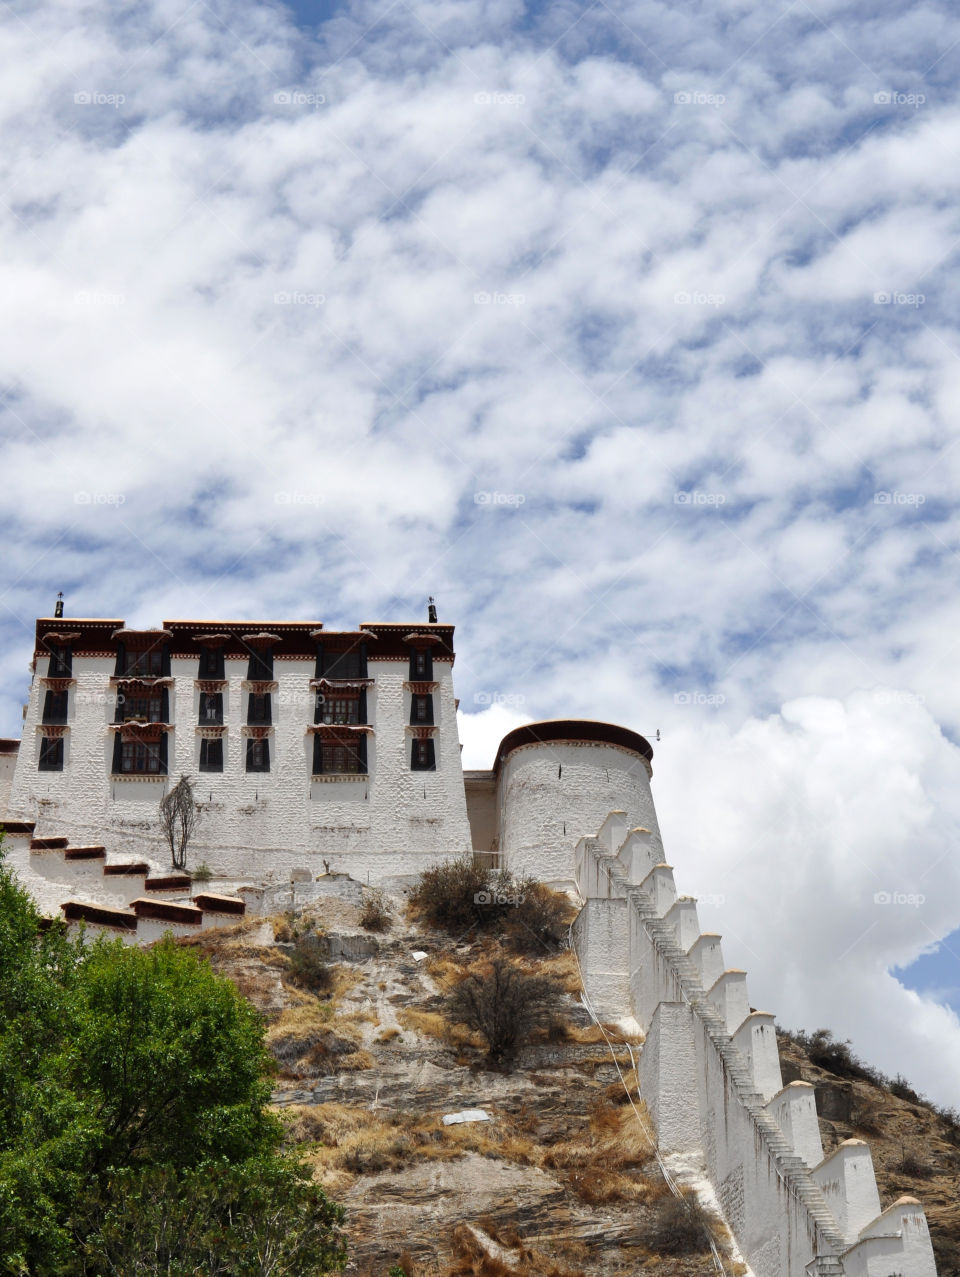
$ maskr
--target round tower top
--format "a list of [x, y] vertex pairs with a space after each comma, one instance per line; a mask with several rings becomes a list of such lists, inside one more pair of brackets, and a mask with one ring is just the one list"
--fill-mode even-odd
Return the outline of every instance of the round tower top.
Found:
[[653, 756], [652, 746], [644, 737], [624, 727], [604, 722], [589, 720], [556, 719], [529, 723], [512, 730], [501, 740], [494, 763], [494, 772], [498, 773], [507, 756], [516, 749], [536, 744], [546, 745], [568, 742], [617, 746], [639, 755], [649, 763]]

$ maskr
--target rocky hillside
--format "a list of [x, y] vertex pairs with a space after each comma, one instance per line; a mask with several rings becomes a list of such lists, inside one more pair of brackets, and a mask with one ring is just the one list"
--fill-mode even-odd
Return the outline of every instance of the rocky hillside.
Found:
[[[728, 1275], [745, 1272], [723, 1226], [710, 1218], [709, 1189], [690, 1178], [688, 1202], [678, 1204], [663, 1184], [646, 1131], [646, 1112], [628, 1101], [636, 1042], [623, 1027], [609, 1026], [606, 1038], [580, 1006], [576, 964], [571, 953], [509, 959], [527, 971], [549, 975], [563, 987], [556, 1014], [519, 1053], [509, 1070], [490, 1068], [483, 1039], [446, 1015], [445, 996], [464, 970], [490, 959], [495, 939], [456, 941], [411, 920], [403, 898], [395, 897], [382, 934], [363, 929], [359, 906], [334, 897], [318, 901], [301, 915], [251, 920], [229, 931], [207, 932], [193, 940], [264, 1014], [277, 1071], [274, 1101], [286, 1114], [291, 1142], [297, 1143], [324, 1187], [348, 1208], [349, 1272], [361, 1277], [386, 1277], [393, 1266], [411, 1277], [533, 1277], [605, 1277], [648, 1270], [670, 1277], [717, 1272], [709, 1247], [711, 1234]], [[800, 1045], [784, 1037], [782, 1049], [790, 1075], [827, 1083], [832, 1106], [822, 1120], [825, 1150], [862, 1129], [864, 1114], [882, 1133], [871, 1133], [884, 1205], [903, 1192], [915, 1193], [929, 1206], [942, 1277], [960, 1277], [952, 1249], [960, 1233], [956, 1186], [957, 1150], [942, 1120], [925, 1108], [859, 1081], [842, 1080], [813, 1064]], [[488, 1119], [444, 1122], [445, 1117], [481, 1109]], [[902, 1156], [901, 1145], [922, 1160], [923, 1171]]]
[[892, 1084], [855, 1058], [842, 1042], [831, 1041], [830, 1036], [813, 1034], [811, 1039], [780, 1033], [779, 1042], [784, 1082], [800, 1079], [815, 1084], [824, 1153], [830, 1153], [846, 1138], [866, 1139], [871, 1147], [881, 1199], [884, 1207], [902, 1195], [916, 1196], [923, 1204], [929, 1223], [940, 1277], [960, 1277], [960, 1126], [954, 1115], [935, 1110], [898, 1078]]

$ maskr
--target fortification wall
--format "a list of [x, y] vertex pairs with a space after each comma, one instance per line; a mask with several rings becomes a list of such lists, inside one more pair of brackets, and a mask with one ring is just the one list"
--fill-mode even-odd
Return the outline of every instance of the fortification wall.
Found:
[[703, 1167], [741, 1250], [758, 1277], [925, 1277], [936, 1275], [925, 1215], [916, 1200], [904, 1197], [881, 1213], [869, 1146], [850, 1139], [824, 1158], [811, 1087], [803, 1082], [782, 1086], [773, 1015], [751, 1011], [745, 972], [725, 968], [719, 936], [700, 934], [694, 899], [677, 895], [671, 867], [661, 862], [662, 851], [647, 832], [629, 828], [629, 815], [612, 811], [593, 837], [583, 838], [576, 848], [576, 879], [585, 902], [572, 931], [586, 987], [597, 1014], [611, 1019], [633, 1014], [646, 1034], [638, 1068], [640, 1089], [654, 1123], [661, 1153]]
[[511, 751], [503, 761], [498, 778], [499, 846], [505, 865], [516, 873], [527, 873], [546, 881], [567, 881], [571, 878], [574, 849], [580, 839], [595, 832], [611, 809], [623, 809], [630, 823], [650, 830], [655, 846], [660, 847], [660, 833], [650, 788], [650, 765], [634, 752], [609, 744], [589, 742], [550, 742], [525, 745]]

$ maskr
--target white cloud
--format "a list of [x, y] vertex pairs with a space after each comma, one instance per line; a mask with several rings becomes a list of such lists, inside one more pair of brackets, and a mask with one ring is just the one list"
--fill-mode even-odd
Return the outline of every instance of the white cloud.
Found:
[[[69, 613], [114, 615], [149, 625], [173, 615], [317, 616], [330, 625], [421, 614], [428, 592], [459, 627], [457, 690], [472, 711], [477, 691], [523, 698], [464, 715], [465, 759], [486, 766], [503, 731], [525, 718], [585, 714], [665, 733], [658, 760], [659, 808], [668, 829], [690, 797], [659, 779], [674, 757], [713, 794], [709, 825], [755, 843], [776, 816], [788, 832], [825, 820], [819, 844], [866, 850], [848, 815], [874, 829], [864, 759], [902, 728], [909, 766], [888, 750], [876, 762], [901, 798], [888, 823], [936, 846], [955, 819], [932, 724], [960, 733], [955, 596], [958, 355], [956, 288], [957, 16], [941, 2], [905, 19], [839, 0], [818, 21], [735, 2], [666, 10], [650, 1], [523, 11], [515, 4], [359, 2], [304, 35], [278, 6], [37, 0], [0, 16], [0, 129], [0, 456], [4, 465], [3, 732], [17, 733], [33, 618], [64, 588]], [[854, 963], [835, 1024], [879, 1048], [888, 1003], [901, 1008], [904, 1073], [943, 1014], [887, 988], [883, 963], [913, 951], [898, 922], [874, 969]], [[785, 977], [797, 1018], [820, 1019], [820, 969], [794, 964]], [[806, 872], [796, 879], [802, 903], [777, 932], [798, 952], [822, 883]], [[888, 685], [924, 696], [924, 718], [903, 705], [867, 713], [861, 696]], [[736, 765], [748, 797], [737, 804], [709, 778]], [[697, 714], [672, 699], [683, 688], [727, 697]], [[875, 105], [875, 92], [926, 92], [923, 106]], [[795, 721], [765, 716], [802, 697], [822, 707]], [[923, 305], [872, 302], [878, 289], [924, 292]], [[681, 847], [677, 872], [693, 892], [705, 886]], [[943, 934], [959, 921], [940, 900], [930, 925]], [[479, 492], [522, 496], [523, 502], [477, 504]], [[800, 759], [821, 782], [785, 780]], [[124, 500], [78, 505], [78, 490]], [[923, 500], [874, 503], [879, 490]], [[688, 90], [725, 101], [675, 101]], [[127, 100], [75, 102], [77, 92]], [[840, 903], [821, 925], [841, 925]]]

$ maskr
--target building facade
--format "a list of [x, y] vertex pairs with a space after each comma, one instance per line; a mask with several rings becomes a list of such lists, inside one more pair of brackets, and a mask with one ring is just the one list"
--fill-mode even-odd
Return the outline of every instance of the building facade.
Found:
[[565, 719], [529, 724], [503, 738], [491, 770], [462, 772], [453, 683], [454, 626], [437, 623], [432, 609], [427, 624], [364, 624], [354, 631], [331, 631], [318, 622], [167, 621], [157, 629], [134, 630], [119, 619], [38, 619], [22, 741], [0, 742], [0, 819], [32, 824], [36, 836], [105, 846], [107, 858], [166, 856], [157, 818], [159, 801], [182, 774], [192, 779], [202, 821], [190, 847], [192, 863], [205, 862], [214, 874], [252, 882], [289, 880], [292, 873], [346, 872], [366, 882], [414, 875], [437, 861], [475, 851], [490, 853], [494, 862], [548, 881], [571, 881], [575, 843], [614, 807], [659, 836], [650, 790], [652, 748], [640, 735], [610, 724]]

